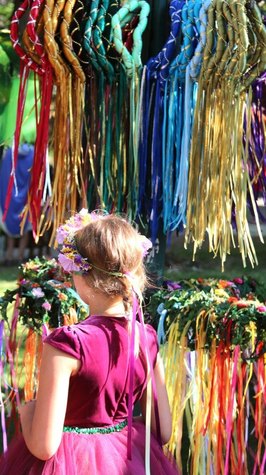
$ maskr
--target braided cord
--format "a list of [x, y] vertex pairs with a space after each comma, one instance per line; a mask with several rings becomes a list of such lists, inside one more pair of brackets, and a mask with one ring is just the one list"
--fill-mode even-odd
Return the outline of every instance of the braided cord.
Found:
[[[112, 27], [114, 43], [116, 49], [122, 58], [128, 77], [132, 77], [134, 68], [139, 68], [141, 64], [142, 36], [147, 24], [147, 18], [149, 14], [150, 8], [148, 3], [142, 0], [132, 0], [124, 3], [122, 7], [112, 18]], [[137, 9], [140, 9], [139, 22], [133, 33], [133, 43], [132, 56], [122, 42], [122, 30], [121, 25], [128, 15]]]
[[26, 30], [31, 41], [34, 46], [34, 49], [39, 58], [40, 63], [43, 69], [51, 67], [50, 66], [44, 47], [43, 43], [41, 41], [37, 31], [40, 21], [42, 17], [42, 13], [44, 5], [44, 0], [33, 0], [30, 11], [28, 21], [26, 26]]
[[63, 19], [60, 25], [60, 37], [63, 50], [65, 56], [67, 60], [71, 65], [74, 71], [76, 76], [80, 79], [81, 83], [85, 83], [85, 76], [80, 64], [80, 63], [73, 50], [71, 37], [69, 33], [70, 26], [73, 16], [72, 11], [73, 13], [73, 8], [77, 0], [66, 0], [63, 12]]
[[70, 34], [71, 36], [73, 49], [80, 62], [80, 64], [83, 69], [85, 75], [89, 75], [89, 67], [90, 63], [87, 52], [84, 47], [84, 43], [83, 41], [85, 29], [85, 25], [87, 21], [88, 14], [87, 9], [87, 3], [81, 0], [77, 0], [74, 7], [73, 12], [72, 21], [70, 25]]
[[195, 23], [194, 12], [195, 1], [194, 0], [184, 5], [182, 9], [182, 27], [183, 39], [181, 49], [181, 51], [173, 62], [170, 68], [170, 74], [177, 74], [179, 81], [185, 81], [185, 74], [186, 68], [193, 55], [196, 44], [195, 28], [194, 27]]
[[84, 38], [84, 45], [85, 49], [87, 52], [91, 63], [96, 72], [100, 74], [103, 71], [98, 63], [96, 54], [94, 50], [91, 45], [92, 35], [92, 29], [97, 18], [98, 11], [99, 5], [99, 0], [92, 0], [91, 3], [90, 12], [89, 16], [85, 25]]
[[200, 37], [194, 53], [189, 63], [190, 76], [195, 81], [198, 77], [200, 72], [202, 61], [203, 55], [203, 51], [205, 47], [206, 43], [206, 38], [207, 16], [207, 12], [209, 7], [211, 3], [211, 0], [205, 0], [199, 12], [199, 19], [200, 23], [199, 32]]
[[112, 34], [111, 36], [112, 31], [111, 24], [112, 18], [118, 11], [120, 9], [118, 0], [112, 0], [109, 3], [106, 13], [105, 23], [105, 27], [103, 32], [102, 35], [102, 39], [108, 60], [113, 64], [114, 60], [116, 64], [118, 59], [118, 54], [114, 47], [112, 40]]
[[205, 81], [208, 82], [215, 75], [216, 84], [220, 78], [222, 72], [217, 68], [220, 64], [222, 69], [222, 60], [224, 57], [225, 50], [227, 45], [226, 38], [226, 31], [224, 19], [221, 9], [218, 5], [221, 5], [221, 0], [214, 0], [213, 3], [215, 23], [216, 27], [214, 25], [214, 32], [213, 36], [214, 42], [216, 39], [216, 46], [211, 57], [209, 59], [206, 67], [205, 76]]
[[[213, 80], [213, 88], [217, 87], [218, 82], [223, 76], [226, 71], [227, 64], [230, 59], [231, 51], [231, 47], [228, 45], [228, 35], [230, 39], [230, 33], [231, 24], [226, 29], [226, 22], [225, 17], [223, 13], [223, 0], [218, 0], [216, 6], [217, 30], [217, 34], [219, 45], [219, 47], [217, 42], [217, 50], [220, 52], [216, 55], [215, 62], [215, 68]], [[216, 61], [219, 56], [219, 62]], [[231, 43], [229, 39], [229, 44]]]
[[44, 72], [42, 69], [22, 47], [19, 41], [19, 23], [21, 19], [22, 19], [26, 12], [30, 8], [31, 0], [24, 0], [19, 7], [15, 12], [11, 20], [10, 29], [10, 36], [14, 49], [20, 58], [24, 65], [40, 74]]
[[242, 89], [244, 90], [248, 88], [251, 83], [265, 71], [266, 67], [266, 27], [263, 21], [260, 11], [258, 7], [255, 3], [247, 5], [247, 11], [249, 14], [252, 27], [254, 32], [256, 36], [256, 50], [253, 54], [249, 59], [249, 70], [244, 78]]
[[110, 83], [112, 83], [114, 79], [114, 70], [112, 65], [107, 58], [102, 38], [102, 34], [105, 28], [105, 21], [106, 13], [109, 2], [109, 0], [102, 0], [102, 3], [98, 11], [97, 20], [96, 25], [92, 33], [93, 42], [95, 46], [97, 53], [98, 63], [102, 68], [106, 75], [107, 81]]

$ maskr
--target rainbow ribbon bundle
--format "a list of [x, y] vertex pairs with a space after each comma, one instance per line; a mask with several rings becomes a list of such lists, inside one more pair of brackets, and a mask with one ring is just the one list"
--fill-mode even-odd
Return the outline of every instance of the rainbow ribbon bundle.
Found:
[[[151, 28], [151, 7], [146, 0], [104, 0], [24, 0], [11, 20], [11, 39], [21, 62], [17, 116], [13, 147], [13, 165], [6, 201], [7, 212], [16, 173], [17, 156], [29, 73], [33, 72], [36, 80], [35, 95], [36, 141], [31, 183], [22, 223], [29, 217], [36, 239], [51, 227], [53, 243], [55, 230], [69, 211], [74, 211], [81, 206], [123, 212], [146, 226], [155, 244], [161, 229], [166, 234], [185, 228], [185, 246], [193, 242], [195, 253], [208, 235], [210, 252], [220, 256], [223, 267], [232, 245], [238, 245], [245, 267], [247, 258], [254, 265], [257, 260], [247, 217], [249, 212], [253, 213], [259, 236], [263, 242], [260, 224], [265, 218], [260, 211], [257, 201], [266, 197], [265, 132], [265, 107], [266, 31], [264, 18], [257, 3], [249, 0], [172, 0], [164, 6], [169, 9], [169, 34], [160, 51], [143, 65], [143, 45], [145, 30]], [[50, 192], [48, 153], [53, 150], [52, 188]]]
[[148, 310], [153, 312], [157, 306], [159, 316], [158, 329], [158, 339], [165, 344], [161, 348], [164, 359], [166, 371], [166, 379], [173, 419], [173, 432], [167, 447], [175, 457], [181, 473], [227, 475], [234, 473], [238, 475], [246, 474], [263, 475], [266, 469], [265, 417], [266, 411], [266, 347], [265, 343], [266, 327], [266, 307], [264, 302], [259, 300], [263, 294], [252, 280], [237, 278], [232, 281], [198, 279], [176, 283], [168, 282], [166, 289], [158, 292], [152, 296]]

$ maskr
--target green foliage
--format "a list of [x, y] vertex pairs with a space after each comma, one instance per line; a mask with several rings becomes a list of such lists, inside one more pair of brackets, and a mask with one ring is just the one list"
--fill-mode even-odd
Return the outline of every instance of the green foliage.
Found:
[[0, 27], [1, 29], [9, 27], [10, 21], [10, 19], [12, 15], [14, 7], [14, 2], [12, 1], [9, 1], [5, 2], [1, 2], [0, 15]]
[[179, 336], [186, 332], [188, 348], [192, 350], [196, 349], [199, 327], [202, 333], [206, 331], [205, 348], [210, 349], [214, 338], [218, 342], [223, 342], [230, 346], [240, 345], [245, 357], [253, 359], [262, 353], [266, 352], [266, 307], [263, 301], [265, 297], [264, 286], [257, 283], [254, 279], [244, 278], [237, 278], [230, 281], [215, 279], [193, 279], [178, 282], [165, 281], [164, 288], [152, 295], [146, 309], [150, 314], [155, 316], [152, 322], [157, 328], [160, 316], [165, 309], [166, 315], [164, 323], [164, 327], [166, 338], [173, 323], [178, 322]]
[[9, 30], [5, 29], [6, 30], [0, 30], [0, 114], [2, 114], [10, 98], [11, 89], [12, 83], [12, 75], [18, 73], [19, 67], [19, 57], [15, 52], [13, 48], [11, 43]]
[[43, 323], [47, 323], [49, 327], [57, 327], [63, 324], [72, 323], [87, 316], [87, 309], [85, 304], [81, 301], [79, 297], [73, 290], [68, 276], [62, 272], [61, 268], [57, 263], [55, 259], [35, 258], [22, 265], [17, 288], [10, 290], [6, 290], [4, 294], [0, 299], [0, 315], [5, 321], [9, 322], [8, 307], [12, 304], [19, 298], [19, 321], [25, 326], [40, 332]]

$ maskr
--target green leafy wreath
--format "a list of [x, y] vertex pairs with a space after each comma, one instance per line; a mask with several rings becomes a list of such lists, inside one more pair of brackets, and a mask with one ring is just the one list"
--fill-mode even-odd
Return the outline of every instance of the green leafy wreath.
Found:
[[153, 316], [152, 324], [158, 329], [158, 336], [161, 341], [166, 341], [172, 324], [178, 322], [178, 334], [180, 339], [184, 331], [186, 332], [187, 346], [190, 350], [196, 350], [198, 334], [198, 317], [201, 317], [201, 328], [206, 333], [204, 349], [210, 349], [214, 339], [218, 342], [223, 341], [229, 348], [239, 345], [246, 359], [255, 359], [261, 354], [266, 352], [266, 304], [260, 301], [265, 295], [265, 289], [251, 278], [236, 278], [231, 281], [219, 279], [198, 279], [176, 282], [166, 281], [163, 288], [153, 294], [146, 308], [146, 312]]
[[19, 313], [18, 317], [20, 322], [25, 326], [34, 330], [40, 332], [43, 324], [47, 324], [51, 329], [66, 324], [70, 324], [83, 319], [88, 316], [88, 309], [86, 305], [80, 298], [77, 293], [73, 290], [69, 275], [63, 271], [55, 259], [36, 258], [36, 257], [21, 266], [17, 286], [14, 290], [7, 290], [0, 299], [0, 316], [9, 324], [8, 308], [10, 304], [17, 302], [17, 306]]

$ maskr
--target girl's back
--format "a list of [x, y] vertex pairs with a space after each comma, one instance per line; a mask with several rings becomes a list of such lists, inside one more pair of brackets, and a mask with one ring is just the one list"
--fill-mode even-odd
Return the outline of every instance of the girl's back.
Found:
[[[91, 316], [81, 323], [68, 327], [63, 327], [54, 331], [45, 341], [60, 350], [80, 360], [81, 365], [77, 374], [70, 379], [69, 394], [65, 422], [65, 426], [92, 427], [98, 427], [112, 425], [126, 420], [128, 409], [128, 371], [129, 339], [128, 320], [124, 317], [111, 317]], [[133, 402], [141, 398], [147, 382], [147, 365], [142, 331], [138, 322], [137, 323], [139, 338], [139, 350], [135, 361], [134, 374]], [[156, 331], [149, 325], [145, 325], [152, 362], [155, 364], [158, 349]]]

